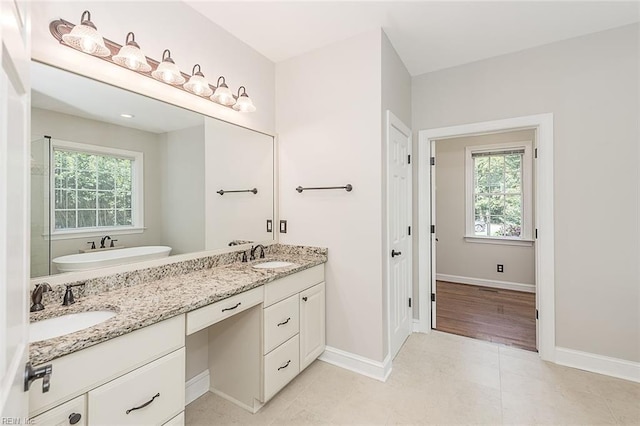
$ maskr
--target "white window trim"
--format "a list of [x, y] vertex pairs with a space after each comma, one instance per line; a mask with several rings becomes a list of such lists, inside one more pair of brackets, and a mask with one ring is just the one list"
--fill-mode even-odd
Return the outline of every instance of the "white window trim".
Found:
[[[478, 146], [466, 146], [465, 151], [465, 207], [466, 212], [465, 241], [475, 243], [531, 246], [533, 242], [533, 210], [532, 141], [517, 141], [513, 142]], [[472, 154], [476, 153], [511, 150], [524, 149], [522, 169], [523, 213], [522, 233], [520, 238], [510, 237], [498, 237], [494, 236], [488, 237], [476, 236], [474, 227], [475, 221], [475, 216], [473, 200], [474, 193], [474, 174]]]
[[110, 234], [111, 235], [140, 234], [145, 231], [144, 222], [144, 154], [141, 152], [125, 150], [102, 146], [66, 141], [52, 138], [50, 146], [50, 157], [53, 162], [55, 148], [92, 154], [105, 155], [133, 160], [132, 175], [132, 226], [100, 227], [58, 230], [55, 229], [55, 181], [54, 177], [55, 171], [55, 164], [51, 164], [49, 174], [50, 193], [52, 198], [50, 206], [50, 221], [51, 225], [50, 234], [50, 240], [59, 240], [98, 236]]

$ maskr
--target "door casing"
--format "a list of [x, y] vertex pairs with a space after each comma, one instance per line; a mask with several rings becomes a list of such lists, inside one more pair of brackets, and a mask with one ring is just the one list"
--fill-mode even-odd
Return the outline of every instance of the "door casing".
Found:
[[554, 222], [553, 119], [553, 113], [533, 115], [440, 128], [419, 131], [418, 160], [418, 239], [418, 270], [419, 318], [416, 330], [425, 333], [431, 332], [432, 305], [430, 294], [434, 266], [432, 262], [433, 254], [430, 229], [431, 223], [431, 149], [432, 141], [463, 136], [473, 136], [514, 130], [535, 129], [537, 157], [534, 161], [535, 175], [535, 220], [537, 236], [535, 241], [536, 275], [536, 305], [538, 312], [537, 329], [538, 351], [541, 358], [555, 363], [555, 319]]

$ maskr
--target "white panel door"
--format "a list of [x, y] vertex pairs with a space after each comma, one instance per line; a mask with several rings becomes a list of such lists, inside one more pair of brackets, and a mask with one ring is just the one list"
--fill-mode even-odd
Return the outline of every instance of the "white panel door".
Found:
[[387, 267], [388, 275], [389, 333], [391, 357], [395, 357], [412, 330], [412, 311], [410, 299], [412, 294], [412, 252], [411, 237], [409, 233], [412, 217], [411, 182], [411, 168], [409, 157], [411, 153], [411, 130], [389, 111], [387, 111], [387, 238], [388, 260]]
[[28, 303], [27, 299], [29, 270], [29, 212], [28, 208], [29, 180], [28, 170], [30, 150], [29, 137], [30, 97], [29, 74], [30, 48], [28, 34], [28, 2], [0, 1], [0, 43], [1, 47], [0, 70], [0, 420], [24, 424], [28, 413], [28, 395], [23, 390], [23, 375], [28, 354]]

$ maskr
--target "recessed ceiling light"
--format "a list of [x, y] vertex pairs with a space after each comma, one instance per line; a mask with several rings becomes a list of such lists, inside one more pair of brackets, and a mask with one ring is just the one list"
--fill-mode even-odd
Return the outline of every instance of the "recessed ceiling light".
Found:
[[129, 119], [134, 118], [134, 115], [130, 114], [122, 113], [124, 114], [120, 114], [121, 117]]

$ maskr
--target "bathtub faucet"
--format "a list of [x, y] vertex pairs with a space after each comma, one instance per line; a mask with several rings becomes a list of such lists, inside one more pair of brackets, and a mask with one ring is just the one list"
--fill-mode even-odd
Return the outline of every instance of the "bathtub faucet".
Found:
[[101, 243], [100, 248], [106, 248], [105, 243], [106, 240], [111, 240], [111, 237], [109, 236], [105, 236], [101, 239]]

